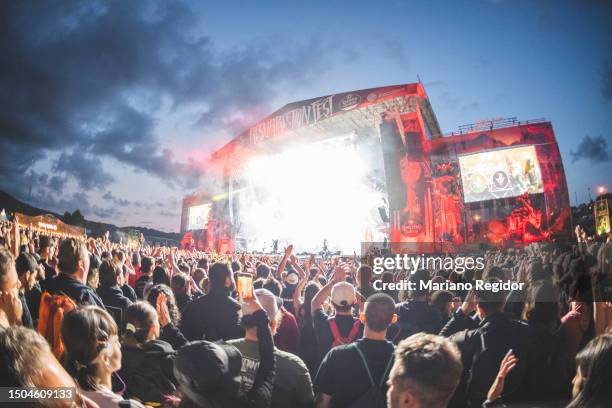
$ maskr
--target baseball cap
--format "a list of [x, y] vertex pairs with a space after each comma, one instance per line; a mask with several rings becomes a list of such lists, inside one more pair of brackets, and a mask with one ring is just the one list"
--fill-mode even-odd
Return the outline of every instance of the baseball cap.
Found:
[[182, 388], [189, 396], [198, 395], [204, 396], [220, 388], [230, 390], [239, 387], [240, 381], [240, 371], [242, 363], [242, 357], [240, 351], [234, 346], [224, 343], [214, 343], [203, 340], [188, 343], [177, 351], [175, 363], [175, 374]]
[[338, 282], [332, 287], [331, 294], [332, 304], [339, 306], [349, 306], [354, 304], [356, 300], [356, 294], [354, 286], [347, 282]]
[[257, 299], [266, 313], [269, 319], [271, 320], [275, 318], [279, 310], [282, 300], [275, 296], [273, 293], [266, 289], [255, 289], [254, 293]]

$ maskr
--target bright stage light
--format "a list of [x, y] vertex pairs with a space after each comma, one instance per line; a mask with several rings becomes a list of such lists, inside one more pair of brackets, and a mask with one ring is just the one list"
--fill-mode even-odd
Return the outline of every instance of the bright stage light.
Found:
[[280, 246], [292, 243], [296, 249], [312, 252], [321, 250], [324, 238], [328, 240], [330, 250], [351, 253], [359, 250], [361, 241], [383, 239], [377, 208], [383, 204], [383, 194], [375, 189], [368, 177], [370, 170], [368, 161], [345, 139], [340, 141], [311, 144], [269, 155], [253, 158], [246, 166], [242, 175], [245, 189], [241, 195], [239, 209], [241, 233], [247, 240], [249, 248], [259, 250], [270, 246], [273, 240], [278, 239]]
[[598, 186], [598, 190], [597, 188], [599, 194], [604, 194], [606, 191], [606, 187], [604, 186]]

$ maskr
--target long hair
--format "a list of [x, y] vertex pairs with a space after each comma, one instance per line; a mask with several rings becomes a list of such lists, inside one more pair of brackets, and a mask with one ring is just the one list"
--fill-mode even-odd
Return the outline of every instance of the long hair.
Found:
[[318, 283], [313, 281], [307, 284], [304, 289], [304, 302], [302, 306], [303, 316], [299, 316], [299, 312], [297, 317], [302, 325], [311, 324], [312, 319], [311, 314], [311, 304], [312, 300], [321, 287]]
[[180, 312], [178, 307], [176, 303], [176, 299], [172, 290], [168, 285], [162, 284], [158, 284], [153, 286], [149, 292], [147, 298], [148, 302], [154, 307], [156, 307], [157, 298], [163, 292], [166, 296], [166, 301], [168, 309], [170, 314], [170, 318], [173, 325], [178, 326], [180, 319]]
[[164, 267], [158, 266], [154, 269], [152, 277], [153, 284], [164, 284], [169, 286], [170, 284], [170, 280], [167, 272]]
[[61, 330], [61, 334], [65, 349], [62, 359], [65, 368], [71, 376], [75, 378], [81, 388], [85, 390], [97, 390], [96, 374], [99, 362], [98, 357], [102, 351], [109, 348], [111, 337], [118, 335], [118, 328], [113, 318], [104, 310], [96, 306], [86, 306], [64, 315]]
[[582, 379], [582, 385], [580, 390], [573, 400], [567, 407], [570, 408], [591, 408], [608, 407], [612, 399], [612, 387], [610, 387], [609, 381], [612, 376], [612, 333], [607, 333], [599, 336], [590, 341], [576, 356], [576, 365], [580, 372]]

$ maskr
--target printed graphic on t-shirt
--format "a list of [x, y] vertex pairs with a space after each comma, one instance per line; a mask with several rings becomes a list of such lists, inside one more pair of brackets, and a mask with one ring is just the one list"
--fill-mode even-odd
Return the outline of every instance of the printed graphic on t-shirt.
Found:
[[243, 356], [242, 362], [241, 373], [241, 377], [240, 394], [246, 395], [251, 389], [253, 385], [256, 374], [258, 370], [259, 365], [259, 361], [245, 356]]

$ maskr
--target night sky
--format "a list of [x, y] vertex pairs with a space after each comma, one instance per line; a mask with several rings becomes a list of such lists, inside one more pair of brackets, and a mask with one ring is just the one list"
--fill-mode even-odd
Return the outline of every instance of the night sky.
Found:
[[16, 1], [0, 1], [0, 188], [34, 205], [63, 213], [79, 208], [87, 218], [123, 225], [154, 227], [169, 231], [179, 230], [181, 197], [200, 186], [203, 160], [214, 150], [259, 119], [289, 102], [339, 92], [417, 81], [420, 75], [444, 133], [485, 118], [516, 117], [520, 120], [544, 118], [552, 122], [561, 149], [572, 202], [586, 200], [599, 184], [612, 188], [612, 3], [608, 1], [512, 1], [508, 0], [424, 1], [225, 1], [221, 2], [121, 1]]

